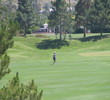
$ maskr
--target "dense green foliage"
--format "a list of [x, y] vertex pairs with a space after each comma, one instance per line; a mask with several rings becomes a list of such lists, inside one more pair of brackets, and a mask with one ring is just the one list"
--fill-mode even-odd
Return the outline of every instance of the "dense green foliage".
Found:
[[102, 35], [102, 33], [106, 31], [107, 33], [107, 29], [110, 30], [110, 25], [109, 27], [110, 19], [110, 0], [79, 0], [79, 2], [77, 4], [75, 8], [76, 14], [76, 23], [78, 26], [78, 27], [82, 26], [84, 29], [84, 38], [86, 35], [87, 28], [91, 29], [93, 32], [97, 32], [101, 33], [101, 37]]
[[25, 37], [27, 33], [31, 33], [31, 29], [32, 29], [34, 25], [34, 20], [35, 22], [34, 17], [34, 11], [32, 5], [32, 0], [18, 0], [18, 5], [17, 14], [17, 18], [16, 19], [20, 26], [20, 27], [24, 33], [24, 35]]
[[81, 25], [84, 30], [84, 37], [86, 37], [86, 33], [89, 22], [88, 16], [90, 16], [89, 12], [91, 8], [92, 2], [92, 0], [79, 0], [75, 8], [76, 14], [76, 25], [79, 27], [81, 27]]
[[32, 79], [32, 83], [31, 81], [28, 85], [21, 84], [18, 76], [18, 72], [15, 77], [6, 85], [8, 86], [4, 86], [0, 91], [0, 100], [41, 100], [42, 92], [42, 90], [39, 94], [37, 88], [37, 87]]
[[110, 22], [110, 0], [94, 0], [94, 2], [91, 8], [90, 13], [90, 14], [89, 18], [92, 30], [93, 29], [97, 29], [101, 34], [102, 36], [102, 34], [107, 28], [110, 29], [110, 24], [109, 26]]
[[72, 19], [70, 15], [69, 9], [66, 8], [70, 8], [69, 7], [65, 0], [57, 0], [53, 2], [52, 3], [52, 8], [53, 10], [50, 14], [49, 19], [49, 23], [50, 27], [56, 28], [55, 29], [57, 32], [58, 33], [59, 31], [60, 35], [60, 39], [61, 41], [63, 37], [61, 36], [64, 35], [64, 37], [66, 33], [68, 33], [70, 28], [68, 27], [71, 26]]
[[36, 29], [36, 27], [39, 27], [45, 23], [44, 19], [45, 21], [45, 19], [42, 18], [40, 12], [39, 14], [40, 8], [40, 3], [39, 5], [38, 0], [31, 0], [33, 1], [31, 7], [32, 5], [33, 11], [33, 20], [32, 18], [33, 22], [33, 26], [35, 26], [31, 29]]
[[[12, 40], [14, 33], [15, 35], [16, 30], [16, 26], [14, 22], [10, 19], [6, 17], [4, 17], [4, 13], [7, 13], [6, 12], [6, 10], [1, 4], [0, 7], [1, 5], [0, 13], [1, 11], [0, 18], [0, 23], [1, 21], [0, 26], [0, 79], [8, 73], [10, 72], [10, 69], [8, 67], [10, 59], [8, 55], [6, 54], [6, 50], [11, 47], [12, 47], [13, 43], [13, 40]], [[3, 13], [2, 11], [3, 11], [5, 12]], [[3, 10], [4, 8], [5, 10]]]

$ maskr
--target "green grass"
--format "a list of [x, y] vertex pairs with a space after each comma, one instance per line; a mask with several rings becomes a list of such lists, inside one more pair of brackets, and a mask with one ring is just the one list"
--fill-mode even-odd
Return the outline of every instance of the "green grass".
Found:
[[[38, 43], [45, 39], [46, 38], [37, 38], [33, 36], [34, 37], [29, 37], [25, 38], [21, 37], [14, 37], [15, 42], [13, 48], [9, 49], [8, 52], [11, 58], [10, 69], [11, 69], [11, 73], [7, 75], [2, 79], [0, 84], [2, 86], [7, 83], [8, 80], [12, 79], [12, 77], [17, 73], [15, 72], [19, 72], [20, 79], [23, 83], [27, 84], [30, 80], [34, 79], [38, 87], [38, 91], [43, 90], [43, 96], [42, 100], [110, 100], [110, 38], [106, 38], [98, 40], [94, 42], [91, 40], [86, 42], [82, 42], [78, 40], [74, 39], [70, 41], [70, 45], [68, 46], [64, 46], [60, 49], [51, 49], [45, 50], [36, 48], [36, 44], [34, 43]], [[52, 62], [52, 55], [55, 50], [57, 54], [57, 61], [55, 65], [53, 67]], [[80, 34], [77, 35], [75, 34], [71, 36], [74, 38], [78, 37], [78, 38], [82, 37], [82, 35]], [[54, 38], [55, 37], [51, 35], [50, 37]]]

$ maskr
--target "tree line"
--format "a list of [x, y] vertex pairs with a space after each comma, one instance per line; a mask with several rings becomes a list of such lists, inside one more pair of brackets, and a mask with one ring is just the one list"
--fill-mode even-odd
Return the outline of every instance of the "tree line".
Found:
[[[102, 32], [103, 34], [104, 30], [109, 29], [110, 31], [110, 0], [79, 0], [79, 1], [75, 8], [76, 10], [76, 20], [77, 24], [81, 25], [85, 28], [84, 29], [88, 28], [92, 30], [97, 30], [99, 31], [95, 31], [101, 33], [101, 35], [102, 37]], [[86, 32], [84, 30], [84, 37], [86, 36]]]
[[[10, 15], [13, 19], [18, 25], [19, 29], [19, 33], [24, 33], [24, 37], [27, 34], [31, 33], [33, 29], [37, 29], [45, 23], [48, 23], [50, 28], [54, 30], [56, 34], [60, 33], [60, 35], [59, 39], [61, 40], [66, 38], [66, 34], [73, 33], [75, 33], [73, 32], [81, 27], [84, 33], [84, 37], [86, 37], [87, 30], [91, 30], [91, 32], [94, 32], [101, 33], [101, 37], [105, 30], [109, 32], [110, 30], [110, 0], [78, 0], [77, 4], [75, 5], [73, 5], [73, 1], [69, 0], [69, 2], [66, 1], [68, 0], [57, 0], [45, 3], [45, 5], [42, 9], [38, 1], [40, 0], [18, 0], [17, 8], [12, 5], [13, 0], [9, 0], [5, 5], [8, 9], [9, 17]], [[42, 10], [42, 13], [39, 12]], [[51, 8], [51, 12], [50, 10]]]
[[70, 4], [72, 3], [67, 4], [65, 1], [66, 0], [57, 0], [54, 2], [52, 2], [52, 7], [53, 11], [50, 13], [49, 20], [49, 24], [52, 28], [53, 27], [59, 31], [60, 35], [60, 40], [62, 39], [62, 35], [67, 33], [71, 33], [71, 26], [74, 29], [81, 28], [79, 27], [83, 28], [84, 36], [85, 37], [86, 37], [86, 33], [88, 29], [93, 31], [94, 30], [96, 32], [101, 33], [101, 37], [104, 31], [108, 29], [110, 32], [110, 0], [79, 0], [75, 7], [75, 9], [74, 10]]

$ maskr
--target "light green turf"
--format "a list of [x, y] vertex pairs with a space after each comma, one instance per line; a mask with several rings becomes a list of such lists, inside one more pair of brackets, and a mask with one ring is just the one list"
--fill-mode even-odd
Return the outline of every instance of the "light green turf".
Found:
[[[38, 86], [38, 91], [43, 90], [43, 99], [41, 100], [110, 100], [110, 38], [106, 38], [95, 42], [90, 41], [88, 42], [81, 42], [77, 40], [72, 40], [69, 47], [62, 47], [61, 49], [57, 49], [41, 50], [37, 48], [36, 49], [35, 43], [39, 42], [44, 39], [37, 38], [33, 36], [34, 37], [29, 37], [25, 38], [21, 37], [16, 37], [14, 38], [15, 42], [13, 48], [9, 50], [8, 49], [9, 56], [10, 54], [11, 60], [10, 67], [12, 72], [4, 77], [1, 82], [0, 81], [1, 86], [9, 80], [14, 76], [16, 72], [19, 72], [20, 76], [21, 82], [26, 83], [30, 81], [32, 79], [34, 79]], [[53, 67], [52, 62], [52, 54], [55, 50], [57, 54], [57, 61], [55, 65]], [[81, 37], [82, 35], [80, 34], [78, 35], [74, 35], [71, 37]], [[49, 36], [54, 38], [54, 36]]]

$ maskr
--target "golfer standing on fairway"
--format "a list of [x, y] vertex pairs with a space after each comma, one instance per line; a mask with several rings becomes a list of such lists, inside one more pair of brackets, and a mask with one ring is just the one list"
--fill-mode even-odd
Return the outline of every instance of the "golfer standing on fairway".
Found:
[[54, 52], [53, 57], [53, 66], [55, 64], [56, 60], [56, 52]]

